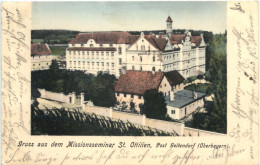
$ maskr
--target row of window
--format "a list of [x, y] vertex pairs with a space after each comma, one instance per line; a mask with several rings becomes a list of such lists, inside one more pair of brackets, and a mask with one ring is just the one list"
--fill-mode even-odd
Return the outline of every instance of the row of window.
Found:
[[[102, 51], [100, 52], [102, 53], [98, 53], [101, 51], [75, 51], [69, 51], [69, 55], [72, 55], [72, 52], [74, 53], [73, 54], [74, 56], [78, 54], [79, 55], [83, 55], [87, 54], [88, 57], [90, 54], [92, 55], [96, 54], [97, 55], [101, 54], [101, 56], [104, 56], [104, 51]], [[114, 52], [111, 52], [111, 57], [112, 56], [114, 56]], [[109, 55], [110, 53], [110, 52], [106, 52], [106, 55]]]
[[[141, 99], [143, 97], [140, 95], [138, 95], [138, 99]], [[123, 93], [124, 97], [127, 97], [127, 94], [124, 93], [124, 95]], [[135, 95], [131, 94], [131, 98], [134, 98], [134, 96]], [[120, 93], [117, 93], [117, 96], [120, 96]]]
[[[49, 64], [50, 63], [46, 63], [47, 67]], [[41, 63], [37, 64], [40, 66], [41, 66]], [[33, 64], [33, 66], [36, 66], [36, 64]]]
[[[139, 59], [140, 62], [144, 61], [143, 60], [142, 56], [140, 56]], [[132, 57], [132, 61], [135, 61], [135, 57], [133, 55]], [[154, 62], [155, 62], [155, 58], [156, 59], [154, 55], [152, 59], [153, 61]]]
[[[156, 71], [156, 67], [152, 67], [152, 71]], [[135, 66], [133, 64], [132, 66], [132, 70], [135, 70]], [[142, 71], [143, 69], [142, 65], [141, 67], [140, 65], [139, 70]], [[162, 70], [159, 69], [158, 71], [160, 72]], [[138, 70], [138, 69], [137, 68], [137, 70]]]
[[[94, 66], [96, 66], [94, 65], [99, 66], [105, 66], [105, 62], [90, 62], [92, 63], [83, 61], [81, 62], [82, 61], [75, 62], [77, 61], [74, 61], [74, 65], [75, 67], [78, 63], [78, 67], [79, 66], [82, 64], [84, 67], [86, 63], [88, 67], [89, 66], [90, 66], [91, 63], [93, 67]], [[106, 66], [109, 67], [110, 65], [110, 63], [108, 62], [106, 62]], [[111, 63], [111, 67], [114, 68], [114, 63]], [[70, 66], [72, 66], [72, 61], [70, 61]]]

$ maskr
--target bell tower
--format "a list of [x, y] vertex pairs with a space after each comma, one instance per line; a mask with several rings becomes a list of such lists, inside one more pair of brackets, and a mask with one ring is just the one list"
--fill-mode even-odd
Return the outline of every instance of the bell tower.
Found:
[[170, 16], [169, 15], [166, 21], [166, 35], [170, 38], [172, 34], [172, 22], [173, 22]]

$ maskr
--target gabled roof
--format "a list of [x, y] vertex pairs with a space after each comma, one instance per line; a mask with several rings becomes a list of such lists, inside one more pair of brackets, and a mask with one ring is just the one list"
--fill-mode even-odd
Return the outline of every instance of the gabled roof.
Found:
[[166, 21], [167, 22], [171, 22], [172, 23], [173, 22], [170, 16], [169, 15]]
[[32, 43], [31, 46], [31, 55], [51, 55], [51, 52], [47, 44], [42, 44], [35, 42], [36, 43]]
[[172, 71], [164, 73], [164, 74], [169, 82], [171, 86], [179, 85], [179, 84], [183, 83], [185, 79], [184, 78], [177, 70], [173, 70], [175, 71]]
[[128, 38], [132, 35], [127, 32], [96, 32], [94, 33], [80, 33], [75, 36], [77, 37], [73, 39], [68, 43], [71, 44], [75, 44], [73, 43], [81, 44], [85, 44], [90, 39], [94, 39], [96, 43], [101, 44], [128, 44], [130, 43], [130, 39]]
[[[165, 48], [167, 44], [167, 40], [164, 38], [158, 38], [154, 35], [145, 35], [144, 38], [152, 45], [157, 49], [160, 49], [158, 50], [163, 51]], [[130, 37], [131, 39], [129, 40], [131, 40], [130, 44], [133, 45], [140, 37], [140, 35], [134, 35]]]
[[115, 88], [115, 92], [120, 93], [135, 94], [139, 95], [143, 95], [145, 92], [145, 91], [153, 89], [158, 89], [159, 86], [163, 78], [164, 77], [163, 72], [157, 72], [153, 73], [150, 71], [134, 71], [128, 70], [130, 71], [126, 71], [126, 73], [121, 75], [116, 83], [114, 87]]
[[[173, 44], [181, 44], [183, 39], [184, 40], [185, 40], [186, 34], [173, 34], [170, 38], [170, 42]], [[196, 44], [196, 46], [199, 46], [202, 40], [202, 37], [200, 36], [192, 36], [190, 37], [191, 41], [191, 42]]]

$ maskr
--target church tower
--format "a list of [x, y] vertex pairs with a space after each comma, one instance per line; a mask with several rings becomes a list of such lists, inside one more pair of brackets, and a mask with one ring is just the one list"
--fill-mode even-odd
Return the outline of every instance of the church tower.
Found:
[[166, 21], [166, 35], [170, 38], [172, 34], [172, 22], [173, 22], [170, 16], [169, 15]]

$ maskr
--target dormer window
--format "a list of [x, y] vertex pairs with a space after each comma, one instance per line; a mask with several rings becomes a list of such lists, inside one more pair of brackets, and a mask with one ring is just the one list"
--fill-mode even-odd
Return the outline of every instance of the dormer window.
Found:
[[75, 45], [76, 44], [72, 44], [73, 48]]
[[145, 51], [145, 46], [141, 46], [141, 50], [144, 51]]
[[91, 44], [90, 43], [90, 47], [93, 47], [95, 45]]
[[81, 44], [81, 47], [84, 47], [84, 44]]
[[103, 44], [98, 45], [101, 47], [103, 47]]
[[108, 45], [111, 47], [113, 47], [113, 44]]

